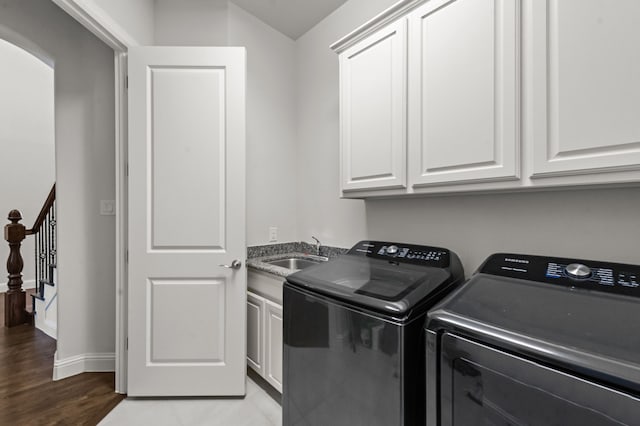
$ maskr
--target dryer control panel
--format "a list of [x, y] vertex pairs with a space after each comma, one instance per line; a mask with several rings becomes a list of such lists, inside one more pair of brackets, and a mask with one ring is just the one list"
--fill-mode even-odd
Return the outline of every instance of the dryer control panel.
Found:
[[394, 262], [415, 264], [425, 266], [444, 268], [448, 267], [450, 262], [450, 254], [449, 250], [443, 248], [399, 243], [375, 241], [361, 241], [348, 251], [348, 253], [386, 260]]
[[635, 296], [640, 297], [640, 265], [633, 265], [585, 260], [516, 254], [500, 253], [490, 256], [480, 268], [478, 272], [566, 286]]

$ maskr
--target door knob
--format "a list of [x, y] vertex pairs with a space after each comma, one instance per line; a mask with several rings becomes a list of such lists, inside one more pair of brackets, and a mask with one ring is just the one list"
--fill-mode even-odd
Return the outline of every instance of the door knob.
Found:
[[239, 260], [233, 260], [231, 264], [231, 265], [220, 264], [219, 266], [231, 269], [241, 269], [239, 268], [243, 265], [242, 264]]

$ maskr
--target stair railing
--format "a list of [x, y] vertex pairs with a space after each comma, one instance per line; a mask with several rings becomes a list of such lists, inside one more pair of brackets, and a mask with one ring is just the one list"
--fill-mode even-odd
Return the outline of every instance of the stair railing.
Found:
[[[42, 295], [43, 282], [51, 279], [51, 266], [55, 266], [57, 257], [56, 248], [56, 221], [55, 184], [54, 184], [31, 229], [27, 229], [20, 223], [22, 216], [19, 210], [13, 210], [9, 212], [8, 219], [11, 223], [5, 225], [5, 240], [9, 243], [10, 251], [7, 263], [8, 278], [7, 291], [4, 298], [5, 308], [5, 327], [11, 327], [27, 323], [32, 323], [34, 315], [26, 310], [26, 294], [22, 287], [22, 272], [24, 264], [20, 249], [23, 240], [29, 235], [35, 235], [35, 269], [37, 294]], [[45, 280], [45, 273], [49, 274]]]

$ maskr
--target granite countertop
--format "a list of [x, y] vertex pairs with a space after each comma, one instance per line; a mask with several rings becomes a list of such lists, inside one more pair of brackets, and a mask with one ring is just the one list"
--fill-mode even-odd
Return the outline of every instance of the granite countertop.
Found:
[[281, 259], [290, 258], [317, 260], [327, 260], [338, 256], [347, 252], [347, 249], [327, 246], [321, 246], [320, 256], [316, 255], [316, 247], [306, 242], [293, 242], [291, 243], [283, 243], [259, 246], [248, 247], [247, 252], [248, 258], [246, 264], [249, 269], [270, 273], [277, 276], [285, 277], [299, 270], [291, 269], [270, 264], [265, 262]]

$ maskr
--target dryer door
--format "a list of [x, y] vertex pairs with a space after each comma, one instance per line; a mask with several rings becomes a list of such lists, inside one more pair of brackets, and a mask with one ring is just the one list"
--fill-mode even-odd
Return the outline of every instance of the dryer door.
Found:
[[469, 425], [473, 424], [492, 425], [625, 425], [637, 424], [640, 407], [640, 400], [632, 396], [507, 353], [491, 348], [451, 334], [444, 334], [442, 338], [441, 367], [441, 406], [440, 417], [442, 425]]

